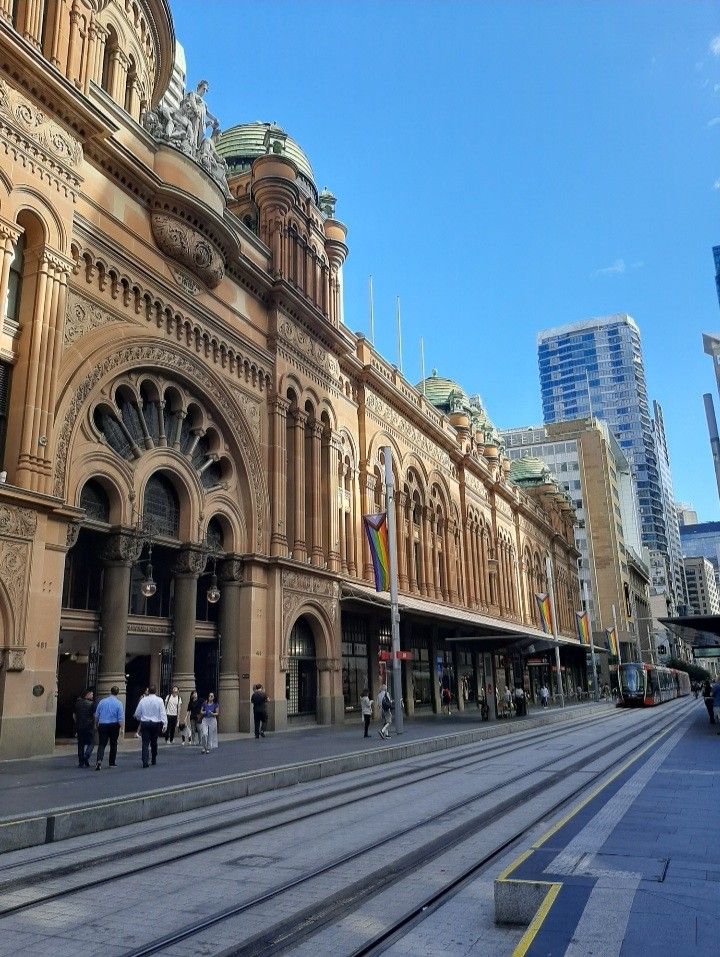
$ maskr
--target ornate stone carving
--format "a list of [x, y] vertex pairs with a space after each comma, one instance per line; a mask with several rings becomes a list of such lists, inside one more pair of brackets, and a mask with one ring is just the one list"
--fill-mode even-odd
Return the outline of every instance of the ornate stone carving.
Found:
[[452, 473], [450, 457], [448, 453], [437, 446], [429, 437], [425, 435], [403, 416], [370, 390], [366, 390], [365, 404], [367, 409], [373, 413], [385, 424], [396, 430], [420, 453], [430, 457], [448, 474]]
[[[222, 190], [227, 199], [230, 195], [227, 180], [227, 164], [217, 152], [215, 142], [220, 133], [219, 121], [209, 112], [203, 98], [210, 87], [206, 80], [201, 80], [195, 91], [190, 91], [185, 95], [177, 108], [173, 109], [161, 104], [154, 110], [145, 112], [142, 117], [142, 123], [147, 132], [158, 141], [174, 147], [201, 165]], [[212, 137], [206, 137], [207, 128], [212, 128]]]
[[[284, 569], [282, 574], [283, 596], [282, 602], [283, 620], [283, 634], [287, 634], [288, 628], [302, 605], [316, 606], [323, 610], [327, 619], [335, 625], [338, 619], [339, 609], [340, 587], [336, 581], [304, 572]], [[281, 659], [281, 670], [288, 670], [286, 665], [283, 669]]]
[[4, 663], [5, 670], [17, 672], [24, 670], [25, 664], [25, 648], [10, 648], [0, 653], [0, 666]]
[[68, 345], [94, 329], [109, 323], [123, 321], [118, 317], [88, 300], [82, 298], [73, 292], [69, 290], [67, 300], [66, 318], [64, 332], [64, 343]]
[[4, 117], [23, 134], [38, 145], [51, 157], [72, 168], [79, 166], [83, 158], [82, 145], [60, 126], [46, 118], [44, 113], [38, 109], [22, 94], [10, 86], [4, 79], [0, 77], [0, 117]]
[[[4, 588], [13, 614], [14, 624], [13, 647], [23, 644], [24, 639], [31, 543], [24, 541], [0, 538], [0, 582]], [[28, 527], [22, 519], [20, 526], [13, 526], [23, 533]]]
[[233, 389], [233, 395], [236, 400], [242, 409], [246, 417], [256, 442], [260, 445], [262, 441], [262, 437], [260, 413], [260, 405], [244, 392], [238, 389]]
[[182, 575], [194, 575], [198, 576], [204, 573], [208, 559], [208, 554], [205, 549], [192, 546], [187, 546], [180, 550], [176, 557], [173, 567], [173, 571], [177, 574]]
[[265, 522], [267, 494], [256, 444], [245, 418], [205, 369], [194, 357], [171, 350], [161, 345], [153, 346], [137, 345], [111, 354], [98, 364], [78, 386], [65, 412], [58, 434], [55, 462], [54, 493], [59, 497], [63, 497], [72, 435], [75, 424], [87, 399], [99, 382], [109, 375], [127, 368], [146, 366], [168, 368], [188, 378], [199, 386], [213, 401], [232, 429], [236, 440], [244, 453], [243, 461], [248, 473], [253, 492], [257, 541], [254, 546], [261, 551], [264, 547]]
[[37, 527], [37, 515], [31, 510], [23, 507], [6, 504], [1, 504], [0, 509], [0, 535], [13, 536], [23, 538], [33, 538]]
[[199, 283], [184, 271], [174, 267], [171, 267], [171, 272], [179, 286], [192, 296], [198, 295], [203, 290]]
[[284, 318], [278, 329], [278, 334], [281, 340], [290, 345], [292, 349], [311, 362], [315, 367], [334, 380], [340, 376], [340, 367], [337, 358], [325, 349], [315, 340], [287, 318]]
[[69, 549], [73, 547], [76, 543], [78, 538], [81, 526], [81, 522], [69, 522], [66, 531], [66, 547]]
[[102, 550], [101, 557], [104, 562], [131, 564], [137, 562], [140, 557], [144, 543], [143, 538], [133, 530], [122, 530], [106, 537]]
[[223, 278], [225, 273], [225, 262], [218, 251], [206, 237], [176, 217], [161, 213], [153, 213], [151, 217], [152, 232], [158, 246], [164, 254], [187, 268], [209, 288], [215, 288]]
[[230, 556], [219, 563], [217, 572], [219, 581], [224, 583], [241, 582], [244, 580], [244, 561], [238, 556]]

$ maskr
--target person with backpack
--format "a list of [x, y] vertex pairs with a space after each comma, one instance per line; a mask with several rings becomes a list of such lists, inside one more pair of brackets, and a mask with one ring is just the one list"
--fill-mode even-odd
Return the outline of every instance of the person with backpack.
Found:
[[378, 708], [381, 718], [382, 726], [378, 733], [382, 739], [388, 739], [391, 737], [389, 730], [392, 721], [393, 707], [393, 703], [387, 691], [387, 686], [382, 684], [377, 699]]

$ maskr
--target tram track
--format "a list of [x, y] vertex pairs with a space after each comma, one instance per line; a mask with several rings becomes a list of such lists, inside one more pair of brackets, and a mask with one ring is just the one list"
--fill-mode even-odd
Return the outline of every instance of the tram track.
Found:
[[[220, 810], [213, 813], [214, 820], [178, 835], [176, 822], [152, 829], [153, 840], [148, 841], [146, 836], [131, 846], [117, 847], [125, 838], [119, 837], [95, 844], [94, 848], [114, 847], [111, 851], [93, 855], [85, 847], [23, 860], [0, 869], [0, 895], [5, 899], [0, 905], [0, 919], [84, 890], [173, 863], [244, 840], [249, 839], [356, 804], [371, 797], [429, 781], [457, 771], [473, 768], [499, 756], [507, 756], [534, 746], [568, 736], [587, 724], [586, 718], [570, 721], [549, 731], [545, 728], [527, 732], [511, 746], [503, 739], [487, 746], [489, 739], [474, 746], [462, 746], [462, 753], [448, 757], [442, 751], [443, 761], [439, 763], [437, 751], [419, 765], [395, 771], [388, 770], [378, 788], [366, 788], [359, 797], [355, 782], [304, 797], [304, 805], [324, 805], [298, 815], [296, 802], [289, 801], [271, 809], [266, 806], [230, 819]], [[152, 858], [146, 863], [138, 863], [107, 875], [98, 875], [94, 869], [91, 879], [12, 904], [5, 901], [24, 889], [33, 889], [78, 874], [86, 874], [92, 869], [138, 858], [144, 855]], [[224, 835], [220, 840], [182, 851], [177, 844], [201, 839], [220, 832]], [[63, 854], [78, 855], [78, 860], [48, 869], [45, 864]], [[595, 726], [620, 719], [627, 713], [619, 710], [596, 719]], [[265, 822], [262, 827], [244, 833], [228, 835], [230, 829], [251, 825], [258, 820]], [[293, 815], [291, 820], [267, 821], [289, 813]], [[151, 856], [167, 848], [166, 860]], [[168, 833], [172, 834], [172, 846], [168, 848]]]
[[[460, 885], [478, 874], [551, 814], [555, 813], [640, 748], [653, 743], [686, 718], [690, 708], [685, 708], [659, 725], [650, 724], [649, 733], [639, 736], [637, 729], [579, 759], [569, 766], [555, 772], [454, 827], [400, 857], [329, 895], [321, 896], [320, 900], [239, 944], [218, 952], [218, 957], [265, 957], [288, 952], [329, 925], [352, 913], [364, 903], [446, 851], [471, 838], [563, 780], [632, 741], [632, 745], [610, 762], [537, 816], [421, 905], [395, 922], [368, 947], [359, 949], [356, 955], [380, 952], [384, 940], [417, 919], [424, 909], [440, 903], [456, 892]], [[293, 891], [377, 852], [377, 840], [369, 843], [247, 901], [234, 904], [127, 953], [124, 957], [149, 957], [187, 941], [201, 947], [200, 935]], [[529, 776], [538, 774], [567, 759], [567, 755], [561, 755], [462, 800], [454, 802], [443, 810], [394, 832], [394, 839], [402, 838], [491, 796]]]

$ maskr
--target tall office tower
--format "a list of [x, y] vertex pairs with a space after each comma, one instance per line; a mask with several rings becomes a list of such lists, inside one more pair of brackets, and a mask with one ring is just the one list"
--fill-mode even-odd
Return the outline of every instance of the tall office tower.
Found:
[[676, 511], [680, 528], [698, 524], [698, 517], [697, 512], [690, 503], [675, 502]]
[[[594, 415], [605, 420], [615, 435], [621, 448], [632, 464], [637, 487], [643, 546], [662, 556], [667, 568], [666, 578], [670, 612], [685, 604], [684, 575], [680, 559], [678, 523], [673, 500], [668, 498], [669, 466], [661, 413], [656, 423], [651, 415], [647, 392], [639, 327], [629, 315], [619, 314], [588, 320], [541, 332], [538, 337], [538, 354], [544, 421], [548, 424], [569, 419]], [[663, 434], [656, 436], [656, 425]]]
[[697, 557], [687, 557], [683, 559], [688, 587], [688, 596], [690, 605], [695, 615], [715, 615], [720, 614], [720, 599], [713, 565], [707, 558], [701, 556]]

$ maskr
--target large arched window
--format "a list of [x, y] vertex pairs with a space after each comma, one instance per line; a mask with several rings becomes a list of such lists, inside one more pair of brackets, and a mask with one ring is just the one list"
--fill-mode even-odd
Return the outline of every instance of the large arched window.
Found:
[[179, 538], [179, 522], [180, 512], [178, 496], [171, 482], [162, 473], [156, 473], [149, 479], [145, 490], [143, 510], [143, 516], [151, 534], [174, 538]]
[[90, 479], [85, 485], [82, 490], [80, 498], [80, 508], [85, 510], [87, 519], [100, 522], [109, 523], [110, 519], [110, 504], [108, 496], [100, 483], [96, 480]]
[[13, 257], [10, 262], [6, 299], [4, 305], [4, 318], [15, 324], [19, 323], [20, 294], [24, 260], [25, 240], [25, 235], [21, 234], [15, 244], [14, 248]]

